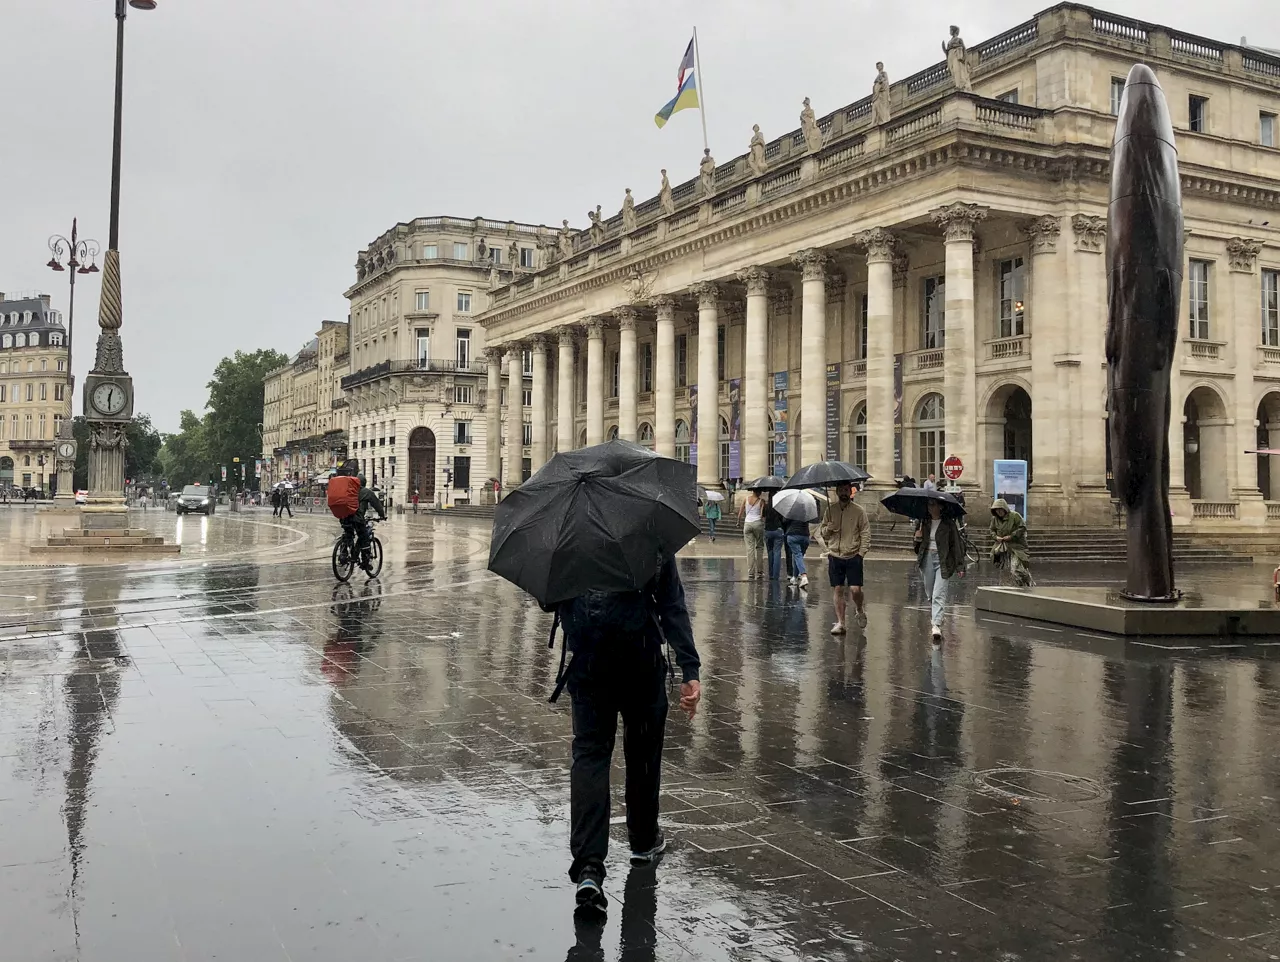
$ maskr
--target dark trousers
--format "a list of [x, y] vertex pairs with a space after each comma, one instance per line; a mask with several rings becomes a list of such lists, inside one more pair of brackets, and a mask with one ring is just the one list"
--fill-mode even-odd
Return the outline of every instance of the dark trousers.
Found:
[[584, 670], [568, 686], [572, 699], [573, 736], [571, 778], [571, 878], [576, 884], [583, 869], [592, 868], [603, 878], [607, 853], [611, 805], [610, 770], [619, 714], [623, 722], [623, 747], [626, 771], [625, 798], [628, 833], [632, 851], [646, 850], [655, 845], [658, 829], [661, 760], [668, 707], [665, 661], [658, 652], [640, 662]]
[[781, 575], [781, 563], [785, 542], [785, 532], [781, 529], [765, 530], [765, 541], [768, 560], [769, 576], [770, 580], [777, 581]]
[[289, 502], [286, 500], [282, 500], [280, 508], [280, 517], [283, 517], [285, 512], [287, 511], [290, 517], [293, 517], [292, 511]]

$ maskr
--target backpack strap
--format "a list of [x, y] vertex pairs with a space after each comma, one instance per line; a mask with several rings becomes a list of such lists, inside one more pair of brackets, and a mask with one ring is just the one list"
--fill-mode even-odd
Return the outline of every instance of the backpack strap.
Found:
[[[550, 704], [556, 703], [568, 680], [566, 670], [567, 640], [562, 630], [561, 635], [562, 646], [560, 663], [557, 674], [555, 687], [549, 699]], [[553, 649], [557, 629], [561, 626], [560, 612], [558, 606], [554, 614], [552, 626], [548, 641], [548, 649]]]

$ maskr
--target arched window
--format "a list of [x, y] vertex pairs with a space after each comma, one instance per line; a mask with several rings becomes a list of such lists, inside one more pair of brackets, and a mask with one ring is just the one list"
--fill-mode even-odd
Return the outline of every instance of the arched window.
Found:
[[13, 346], [13, 335], [5, 333], [0, 339], [0, 347], [9, 348]]
[[610, 427], [605, 438], [609, 441], [614, 441], [619, 439], [619, 427], [616, 425]]
[[31, 332], [28, 337], [28, 342], [29, 346], [39, 346], [39, 334], [36, 332]]
[[675, 427], [675, 453], [676, 459], [686, 463], [690, 463], [690, 429], [688, 423], [683, 420], [677, 420]]
[[918, 477], [921, 483], [932, 473], [936, 478], [942, 476], [942, 464], [946, 457], [945, 444], [945, 419], [944, 400], [941, 394], [927, 394], [917, 409]]
[[864, 402], [857, 410], [853, 419], [852, 444], [852, 463], [857, 467], [863, 470], [867, 470], [867, 407]]
[[651, 450], [653, 449], [655, 444], [653, 427], [649, 423], [645, 422], [640, 425], [638, 431], [638, 443], [643, 446]]
[[587, 433], [585, 429], [580, 432], [579, 439], [579, 448], [585, 448], [587, 445]]
[[15, 347], [24, 347], [26, 343], [26, 338], [24, 333], [18, 333], [15, 337]]
[[728, 421], [722, 416], [719, 420], [719, 477], [723, 480], [727, 480], [730, 475], [730, 440]]

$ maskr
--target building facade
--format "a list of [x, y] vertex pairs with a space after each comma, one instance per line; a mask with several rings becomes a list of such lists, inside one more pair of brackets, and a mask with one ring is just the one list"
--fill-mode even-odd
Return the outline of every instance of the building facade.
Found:
[[[422, 503], [478, 501], [489, 477], [498, 477], [498, 467], [487, 468], [487, 446], [502, 432], [481, 415], [499, 410], [502, 391], [486, 380], [485, 335], [476, 318], [490, 307], [490, 292], [537, 271], [547, 258], [546, 249], [555, 239], [546, 228], [513, 222], [436, 216], [397, 224], [358, 254], [356, 283], [345, 293], [350, 303], [350, 371], [340, 382], [349, 418], [350, 456], [358, 460], [367, 478], [389, 490], [397, 501], [408, 501], [416, 493]], [[531, 409], [532, 354], [527, 354], [513, 398]], [[527, 443], [516, 453], [517, 470], [529, 471], [531, 452]], [[523, 425], [528, 421], [520, 408], [514, 422]]]
[[316, 335], [284, 365], [268, 373], [264, 380], [263, 446], [261, 484], [265, 487], [284, 480], [302, 484], [340, 464], [347, 456], [346, 406], [338, 385], [348, 371], [348, 324], [344, 322], [325, 320]]
[[[891, 85], [882, 71], [870, 96], [823, 116], [801, 113], [801, 128], [719, 165], [705, 157], [697, 178], [660, 193], [582, 231], [561, 233], [546, 265], [494, 290], [480, 323], [486, 331], [488, 391], [528, 384], [531, 406], [505, 413], [526, 420], [533, 468], [554, 452], [619, 436], [696, 463], [701, 485], [793, 472], [801, 463], [837, 456], [864, 466], [882, 489], [906, 472], [923, 480], [953, 454], [965, 465], [961, 483], [978, 497], [991, 494], [996, 459], [1028, 461], [1031, 483], [1028, 512], [1036, 523], [1110, 523], [1115, 517], [1109, 486], [1104, 335], [1107, 309], [1105, 255], [1110, 145], [1126, 74], [1139, 61], [1155, 69], [1170, 105], [1179, 149], [1186, 251], [1171, 430], [1171, 489], [1178, 524], [1280, 524], [1280, 459], [1248, 453], [1280, 442], [1280, 59], [1256, 48], [1231, 45], [1071, 4], [1062, 4], [968, 49], [957, 36], [947, 43], [947, 60]], [[508, 431], [506, 456], [490, 446], [487, 469], [519, 483], [518, 452]], [[491, 439], [501, 413], [491, 407], [486, 414]]]
[[56, 485], [55, 442], [68, 409], [67, 388], [67, 342], [61, 312], [52, 309], [50, 294], [36, 294], [7, 297], [0, 293], [0, 487], [34, 488], [51, 495]]

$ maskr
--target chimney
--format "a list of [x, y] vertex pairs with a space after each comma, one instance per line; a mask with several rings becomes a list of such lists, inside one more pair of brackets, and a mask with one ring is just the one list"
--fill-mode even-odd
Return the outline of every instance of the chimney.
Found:
[[40, 298], [46, 311], [46, 312], [51, 309], [51, 294], [41, 294]]

